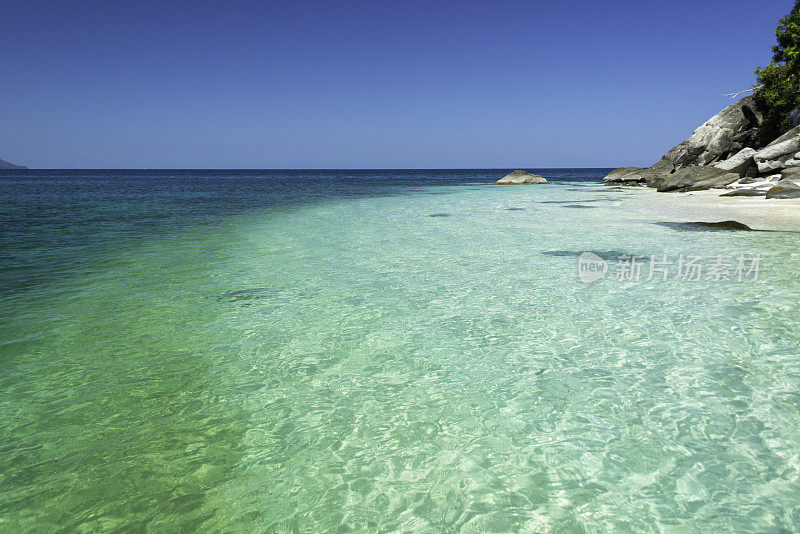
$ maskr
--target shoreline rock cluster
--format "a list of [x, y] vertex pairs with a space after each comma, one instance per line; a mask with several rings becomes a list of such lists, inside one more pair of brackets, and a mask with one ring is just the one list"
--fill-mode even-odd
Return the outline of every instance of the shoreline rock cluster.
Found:
[[800, 181], [800, 120], [794, 120], [790, 130], [765, 145], [761, 141], [762, 114], [757, 108], [751, 95], [729, 106], [695, 130], [690, 137], [670, 150], [656, 163], [649, 168], [627, 167], [616, 169], [602, 180], [607, 186], [645, 186], [655, 188], [660, 192], [682, 192], [725, 188], [740, 192], [725, 196], [764, 196], [768, 198], [800, 198], [800, 189], [796, 182]]

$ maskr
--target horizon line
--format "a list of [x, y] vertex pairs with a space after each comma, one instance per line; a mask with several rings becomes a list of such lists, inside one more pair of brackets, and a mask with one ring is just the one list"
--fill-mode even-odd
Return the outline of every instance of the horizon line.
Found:
[[527, 169], [542, 170], [565, 169], [613, 169], [619, 167], [608, 166], [571, 167], [567, 166], [538, 167], [532, 166], [511, 166], [509, 167], [286, 167], [282, 168], [214, 167], [186, 167], [162, 168], [154, 167], [150, 168], [138, 167], [44, 167], [40, 168], [30, 167], [19, 169], [0, 169], [0, 171], [39, 170], [46, 171], [63, 170], [61, 171], [72, 170], [100, 171], [119, 170], [160, 171], [179, 171], [186, 170], [209, 171], [322, 171], [341, 170], [345, 171], [408, 170], [486, 170]]

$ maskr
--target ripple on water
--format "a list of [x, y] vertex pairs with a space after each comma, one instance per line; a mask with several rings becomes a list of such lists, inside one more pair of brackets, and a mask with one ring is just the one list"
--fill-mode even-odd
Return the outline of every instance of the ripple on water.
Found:
[[[449, 188], [446, 195], [400, 194], [319, 201], [279, 212], [241, 214], [221, 227], [188, 227], [114, 253], [114, 261], [93, 275], [68, 280], [1, 302], [0, 339], [4, 339], [0, 427], [1, 519], [8, 529], [266, 531], [387, 531], [776, 530], [798, 530], [797, 482], [800, 471], [800, 380], [796, 240], [784, 233], [686, 232], [615, 218], [605, 205], [568, 217], [554, 216], [558, 206], [576, 202], [563, 185], [534, 190]], [[574, 258], [587, 249], [606, 259], [665, 251], [676, 254], [700, 251], [763, 253], [764, 277], [748, 283], [623, 283], [608, 279], [585, 287], [576, 278]], [[549, 203], [518, 217], [503, 213], [503, 206], [525, 205], [532, 197]], [[459, 213], [446, 224], [424, 223], [426, 215]]]

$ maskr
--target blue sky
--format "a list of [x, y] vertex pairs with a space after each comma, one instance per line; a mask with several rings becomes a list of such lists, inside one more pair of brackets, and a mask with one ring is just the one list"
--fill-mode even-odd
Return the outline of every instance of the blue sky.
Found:
[[561, 167], [649, 165], [731, 101], [725, 94], [752, 86], [754, 68], [769, 62], [777, 20], [791, 10], [793, 0], [727, 1], [438, 2], [409, 0], [390, 2], [311, 1], [271, 2], [124, 2], [48, 2], [7, 0], [3, 3], [0, 42], [0, 158], [38, 168], [386, 168]]

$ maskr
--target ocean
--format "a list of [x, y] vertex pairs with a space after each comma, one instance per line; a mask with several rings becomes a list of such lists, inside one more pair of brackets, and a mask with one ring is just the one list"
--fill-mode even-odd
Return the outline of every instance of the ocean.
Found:
[[134, 171], [1, 171], [0, 181], [0, 532], [80, 531], [335, 532], [684, 531], [775, 531], [800, 529], [800, 257], [796, 233], [727, 231], [685, 224], [656, 224], [624, 210], [629, 192], [598, 185], [609, 169], [532, 169], [552, 183], [532, 186], [492, 186], [510, 169], [494, 170]]

